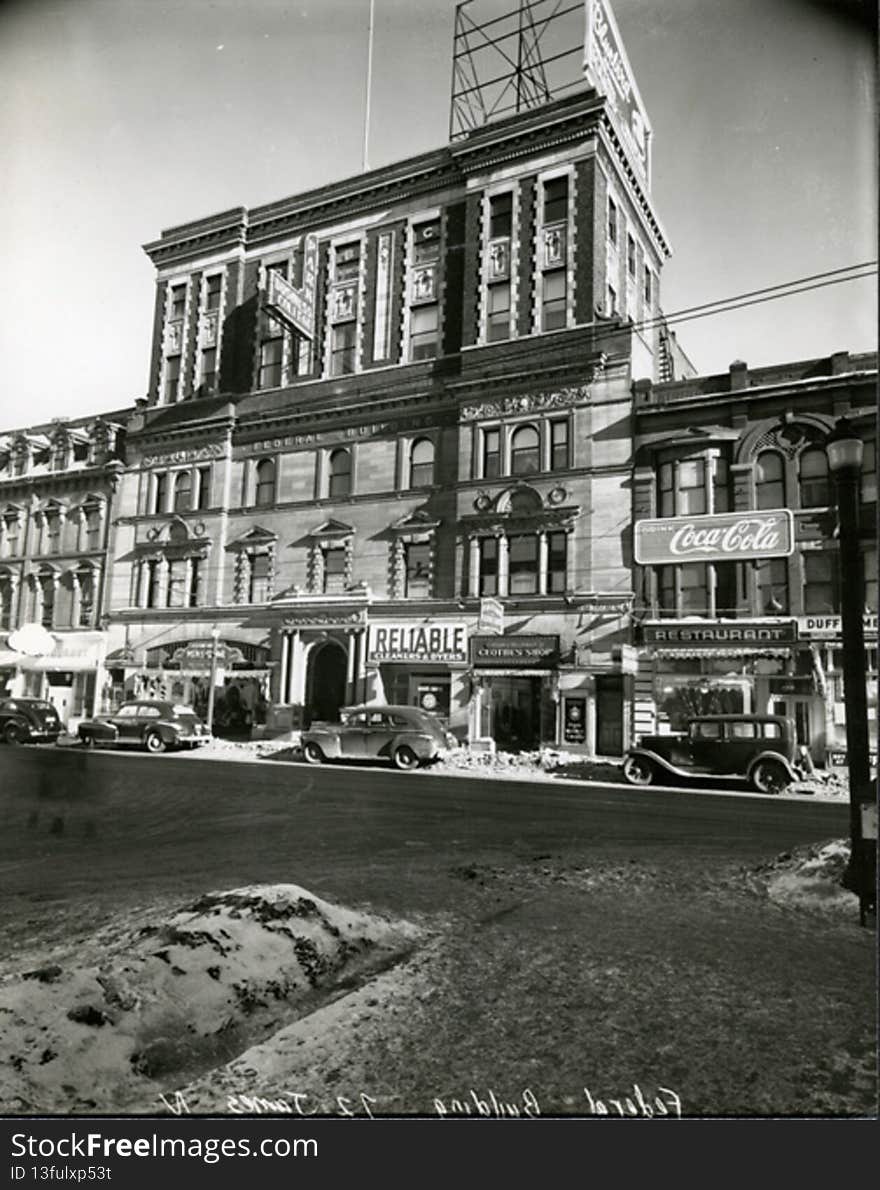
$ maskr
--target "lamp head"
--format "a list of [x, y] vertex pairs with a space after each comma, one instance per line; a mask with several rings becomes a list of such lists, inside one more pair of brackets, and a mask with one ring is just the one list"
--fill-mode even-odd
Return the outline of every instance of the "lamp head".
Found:
[[857, 431], [844, 416], [837, 421], [826, 441], [826, 450], [830, 472], [834, 474], [843, 474], [847, 472], [860, 472], [863, 454], [863, 443]]

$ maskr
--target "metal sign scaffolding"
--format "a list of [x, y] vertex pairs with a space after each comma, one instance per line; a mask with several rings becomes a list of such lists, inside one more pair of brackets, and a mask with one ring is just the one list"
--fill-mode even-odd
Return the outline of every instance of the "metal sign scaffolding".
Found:
[[585, 88], [583, 72], [584, 40], [584, 0], [522, 0], [512, 8], [509, 0], [464, 0], [456, 6], [454, 33], [449, 139], [458, 140], [487, 123], [558, 98], [571, 91]]

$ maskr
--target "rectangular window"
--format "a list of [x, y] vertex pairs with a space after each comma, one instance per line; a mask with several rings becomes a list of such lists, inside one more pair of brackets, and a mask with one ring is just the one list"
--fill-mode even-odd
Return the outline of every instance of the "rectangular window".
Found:
[[764, 616], [789, 612], [788, 564], [785, 558], [762, 560], [756, 564], [756, 579], [758, 614]]
[[865, 610], [876, 615], [878, 610], [878, 550], [876, 546], [863, 549], [865, 598]]
[[146, 604], [147, 608], [154, 608], [158, 606], [159, 602], [159, 564], [157, 560], [150, 560], [147, 564], [146, 589]]
[[405, 597], [410, 598], [427, 598], [431, 596], [430, 585], [430, 575], [431, 547], [430, 543], [410, 543], [405, 546], [406, 573], [405, 578]]
[[547, 331], [564, 328], [566, 323], [566, 273], [563, 268], [543, 273], [542, 286], [542, 330]]
[[331, 339], [331, 375], [336, 376], [350, 374], [355, 371], [356, 335], [356, 323], [345, 323], [333, 327]]
[[628, 276], [634, 280], [636, 276], [636, 246], [634, 238], [629, 234], [627, 234], [627, 270]]
[[189, 577], [188, 606], [193, 607], [199, 606], [200, 602], [200, 586], [202, 559], [193, 557], [189, 561]]
[[56, 554], [60, 553], [61, 545], [61, 519], [58, 513], [48, 514], [46, 521], [47, 549], [50, 554]]
[[79, 606], [78, 627], [91, 627], [94, 608], [94, 576], [86, 571], [78, 576], [79, 588]]
[[643, 298], [645, 307], [650, 308], [653, 301], [653, 275], [649, 267], [645, 265], [643, 275]]
[[335, 250], [334, 281], [338, 283], [343, 282], [354, 281], [358, 279], [360, 264], [360, 243], [356, 242], [347, 245], [337, 246]]
[[732, 562], [714, 563], [715, 577], [715, 602], [714, 615], [722, 617], [735, 617], [737, 609], [737, 564]]
[[437, 304], [422, 306], [415, 306], [411, 309], [410, 330], [410, 358], [414, 361], [436, 357], [438, 353], [439, 341], [439, 308]]
[[172, 608], [180, 608], [185, 606], [185, 593], [186, 563], [184, 559], [175, 559], [169, 562], [168, 567], [166, 601], [166, 606]]
[[614, 287], [609, 284], [607, 287], [606, 304], [608, 316], [618, 313], [618, 308], [617, 293]]
[[486, 335], [488, 342], [504, 341], [510, 338], [510, 309], [511, 293], [509, 281], [489, 285], [487, 295], [487, 312]]
[[704, 617], [710, 613], [707, 567], [705, 563], [683, 564], [679, 568], [680, 606], [680, 615], [685, 616], [691, 615]]
[[438, 218], [414, 226], [413, 230], [414, 244], [414, 264], [419, 265], [438, 262], [440, 258], [440, 220]]
[[205, 393], [211, 393], [215, 391], [217, 378], [216, 373], [216, 347], [204, 348], [201, 355], [200, 373], [201, 375], [201, 384]]
[[546, 181], [544, 185], [543, 221], [544, 225], [566, 221], [568, 216], [568, 177], [564, 176]]
[[171, 287], [171, 293], [169, 317], [174, 320], [183, 318], [185, 311], [187, 284], [178, 284]]
[[563, 470], [569, 468], [569, 450], [568, 419], [558, 419], [550, 422], [550, 464], [551, 470]]
[[562, 531], [548, 533], [548, 562], [547, 591], [552, 594], [560, 594], [565, 592], [567, 588], [567, 545], [568, 535]]
[[93, 507], [87, 507], [84, 512], [85, 538], [85, 549], [89, 551], [94, 551], [100, 548], [100, 541], [101, 519], [100, 509]]
[[180, 355], [174, 355], [166, 358], [165, 382], [165, 403], [174, 403], [177, 398], [179, 384], [181, 364], [181, 359]]
[[658, 475], [658, 512], [661, 517], [675, 516], [674, 464], [670, 462], [660, 464]]
[[261, 603], [266, 602], [269, 596], [270, 562], [269, 553], [250, 553], [249, 558], [250, 566], [249, 603]]
[[483, 431], [482, 478], [497, 478], [500, 474], [500, 429], [488, 429]]
[[714, 459], [713, 480], [713, 513], [719, 513], [731, 511], [729, 466], [725, 458], [719, 456]]
[[877, 473], [876, 440], [866, 440], [863, 445], [863, 455], [861, 471], [861, 499], [864, 504], [877, 503]]
[[609, 196], [608, 201], [608, 239], [611, 244], [616, 246], [618, 242], [618, 210], [617, 205], [613, 199]]
[[55, 600], [55, 586], [54, 579], [49, 579], [41, 580], [42, 605], [41, 616], [41, 623], [44, 628], [51, 629], [54, 624]]
[[284, 342], [282, 334], [270, 339], [266, 339], [261, 346], [259, 378], [259, 388], [265, 388], [280, 387], [282, 380], [283, 348]]
[[496, 538], [488, 537], [480, 540], [480, 573], [479, 592], [481, 596], [493, 596], [498, 594], [498, 542]]
[[219, 309], [222, 286], [222, 274], [216, 274], [207, 278], [205, 292], [205, 307], [206, 311], [213, 311]]
[[510, 192], [490, 197], [489, 216], [489, 238], [494, 239], [512, 236], [512, 205], [514, 201]]
[[0, 628], [9, 630], [12, 626], [12, 617], [13, 589], [10, 581], [0, 581]]
[[824, 613], [837, 613], [839, 609], [838, 574], [837, 556], [826, 552], [811, 552], [803, 555], [804, 587], [804, 610], [805, 614]]
[[163, 472], [158, 472], [153, 474], [153, 496], [151, 510], [153, 514], [160, 514], [166, 512], [167, 478], [167, 473]]
[[688, 460], [679, 462], [678, 467], [678, 486], [677, 514], [684, 516], [702, 515], [706, 513], [705, 468], [703, 460]]
[[675, 578], [675, 567], [671, 565], [656, 568], [657, 600], [659, 610], [672, 613], [676, 613]]
[[19, 537], [20, 527], [18, 519], [13, 517], [8, 519], [4, 523], [4, 544], [3, 555], [6, 557], [13, 557], [18, 555], [19, 551]]
[[323, 549], [324, 574], [323, 593], [342, 593], [345, 588], [345, 549], [341, 547], [332, 547]]
[[536, 534], [513, 535], [509, 539], [509, 591], [510, 595], [533, 594], [538, 592], [538, 538]]
[[210, 507], [210, 501], [211, 493], [210, 488], [211, 474], [211, 470], [210, 466], [203, 466], [198, 468], [196, 473], [197, 491], [196, 506], [198, 510], [204, 510]]

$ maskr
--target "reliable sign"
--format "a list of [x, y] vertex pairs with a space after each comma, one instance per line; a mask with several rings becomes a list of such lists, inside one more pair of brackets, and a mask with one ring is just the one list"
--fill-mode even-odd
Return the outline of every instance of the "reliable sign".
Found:
[[374, 663], [397, 662], [458, 662], [463, 663], [467, 661], [467, 627], [462, 621], [445, 624], [412, 623], [371, 624], [369, 629], [368, 662]]
[[727, 513], [712, 515], [643, 520], [635, 522], [634, 559], [639, 565], [717, 561], [740, 561], [759, 558], [785, 557], [792, 554], [794, 538], [792, 513], [787, 509], [742, 513]]

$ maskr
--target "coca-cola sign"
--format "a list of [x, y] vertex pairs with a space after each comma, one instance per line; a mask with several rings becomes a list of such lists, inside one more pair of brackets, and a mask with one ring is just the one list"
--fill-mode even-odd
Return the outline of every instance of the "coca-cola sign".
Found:
[[793, 552], [793, 515], [788, 509], [726, 513], [713, 515], [642, 520], [635, 523], [634, 559], [640, 565], [718, 561], [739, 561], [760, 558], [786, 557]]

